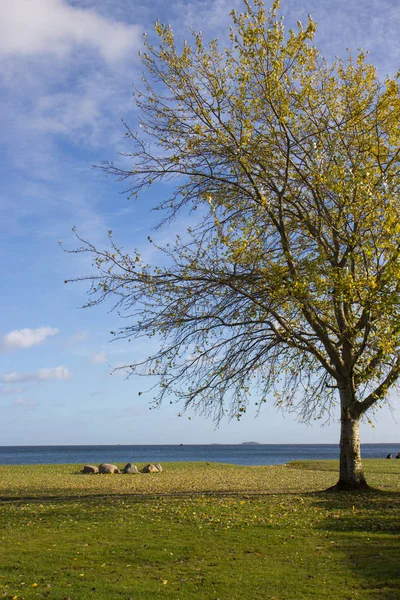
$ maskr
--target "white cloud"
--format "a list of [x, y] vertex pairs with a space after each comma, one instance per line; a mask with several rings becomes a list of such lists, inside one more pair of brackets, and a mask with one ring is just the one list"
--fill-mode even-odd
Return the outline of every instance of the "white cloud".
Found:
[[73, 346], [81, 343], [85, 341], [89, 338], [89, 332], [86, 330], [79, 330], [70, 336], [67, 341], [67, 345], [69, 346]]
[[96, 390], [89, 395], [92, 397], [103, 396], [107, 395], [107, 392], [105, 390], [101, 389], [98, 389]]
[[[123, 137], [122, 127], [120, 123], [120, 116], [128, 114], [133, 105], [130, 84], [135, 76], [133, 61], [125, 70], [127, 79], [116, 77], [116, 72], [111, 76], [107, 70], [99, 67], [96, 72], [82, 65], [82, 76], [76, 77], [72, 85], [67, 88], [62, 81], [58, 86], [48, 86], [45, 81], [42, 86], [37, 87], [32, 91], [35, 95], [35, 100], [28, 109], [28, 114], [21, 114], [21, 122], [16, 125], [29, 129], [36, 135], [62, 136], [68, 139], [76, 146], [86, 145], [92, 148], [97, 148], [109, 143], [114, 147]], [[20, 95], [18, 89], [15, 94]]]
[[38, 401], [26, 399], [23, 397], [17, 397], [12, 403], [12, 407], [15, 407], [20, 408], [25, 411], [35, 410], [39, 405]]
[[0, 386], [0, 397], [5, 396], [15, 396], [16, 394], [20, 394], [25, 390], [21, 387], [17, 387], [8, 385], [6, 386]]
[[0, 9], [0, 55], [14, 55], [27, 56], [49, 54], [63, 58], [69, 55], [74, 51], [83, 47], [93, 48], [102, 55], [106, 61], [116, 61], [128, 55], [138, 42], [139, 31], [137, 26], [109, 20], [91, 9], [83, 9], [69, 4], [64, 0], [15, 0], [11, 2], [2, 2]]
[[111, 370], [109, 374], [109, 375], [119, 377], [124, 377], [124, 378], [128, 377], [131, 373], [131, 371], [129, 367], [130, 366], [125, 363], [119, 362], [111, 366]]
[[94, 364], [98, 364], [105, 363], [107, 359], [107, 357], [105, 353], [103, 352], [99, 353], [96, 353], [91, 356], [91, 362]]
[[[190, 28], [197, 32], [197, 31], [206, 29], [207, 33], [211, 30], [213, 37], [216, 32], [220, 40], [229, 34], [229, 28], [232, 24], [232, 19], [229, 13], [234, 9], [244, 12], [244, 3], [240, 0], [231, 0], [230, 4], [223, 0], [199, 0], [195, 3], [177, 2], [174, 5], [177, 17], [174, 19], [173, 26], [174, 30], [177, 34], [181, 30], [183, 25], [186, 30]], [[185, 33], [187, 37], [187, 31]]]
[[26, 328], [18, 330], [14, 330], [4, 335], [0, 340], [0, 350], [6, 351], [29, 348], [42, 342], [48, 337], [56, 335], [59, 330], [55, 328], [53, 328], [46, 326], [33, 329]]
[[10, 372], [0, 377], [0, 381], [4, 383], [14, 383], [37, 382], [46, 381], [54, 379], [59, 380], [65, 380], [70, 378], [71, 376], [69, 369], [62, 365], [54, 368], [43, 368], [31, 373], [24, 373]]

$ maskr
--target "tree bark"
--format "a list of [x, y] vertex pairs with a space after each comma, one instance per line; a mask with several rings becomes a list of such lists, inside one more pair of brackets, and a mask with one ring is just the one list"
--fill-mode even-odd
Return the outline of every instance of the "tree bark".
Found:
[[341, 422], [340, 455], [340, 471], [339, 480], [335, 487], [338, 490], [343, 490], [366, 489], [369, 487], [364, 476], [361, 458], [359, 430], [359, 417], [355, 418], [347, 414], [346, 411], [342, 411]]
[[351, 384], [347, 384], [340, 391], [341, 413], [340, 459], [340, 470], [339, 479], [335, 486], [329, 489], [335, 491], [365, 489], [370, 489], [364, 476], [361, 458], [359, 428], [360, 419], [361, 415], [355, 397]]

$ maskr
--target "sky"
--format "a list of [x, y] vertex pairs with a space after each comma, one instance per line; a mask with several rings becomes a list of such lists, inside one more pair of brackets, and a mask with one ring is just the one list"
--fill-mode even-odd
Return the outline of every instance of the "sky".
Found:
[[[311, 426], [298, 423], [295, 416], [278, 413], [271, 398], [257, 418], [252, 408], [240, 422], [225, 420], [218, 427], [210, 420], [185, 412], [182, 416], [180, 404], [164, 405], [157, 410], [148, 410], [151, 396], [137, 395], [144, 382], [134, 377], [127, 379], [113, 368], [131, 362], [152, 347], [146, 342], [132, 344], [111, 340], [110, 332], [121, 325], [117, 315], [105, 305], [90, 309], [79, 308], [86, 302], [86, 285], [82, 283], [64, 285], [64, 280], [92, 273], [86, 257], [63, 253], [58, 242], [69, 248], [77, 247], [71, 229], [76, 226], [81, 236], [101, 247], [106, 245], [107, 231], [113, 229], [115, 240], [127, 249], [136, 248], [151, 260], [152, 252], [146, 237], [151, 233], [154, 240], [173, 238], [182, 223], [154, 233], [155, 215], [148, 210], [155, 197], [169, 192], [161, 186], [129, 202], [122, 186], [91, 166], [113, 158], [126, 149], [121, 118], [134, 128], [137, 118], [131, 86], [141, 81], [142, 69], [138, 56], [145, 32], [152, 41], [156, 19], [170, 24], [180, 38], [190, 37], [190, 28], [202, 31], [206, 37], [227, 38], [231, 8], [241, 9], [240, 0], [67, 0], [1, 0], [0, 5], [0, 176], [0, 258], [1, 264], [0, 327], [0, 445], [234, 443], [253, 441], [264, 443], [338, 443], [340, 429], [336, 419], [323, 426], [318, 421]], [[346, 48], [368, 50], [382, 78], [399, 70], [398, 35], [400, 28], [400, 7], [397, 0], [281, 0], [286, 25], [307, 21], [308, 12], [318, 24], [316, 43], [327, 60], [346, 54]], [[384, 407], [373, 416], [375, 427], [363, 423], [360, 436], [363, 442], [400, 442], [398, 396], [393, 394], [390, 407]]]

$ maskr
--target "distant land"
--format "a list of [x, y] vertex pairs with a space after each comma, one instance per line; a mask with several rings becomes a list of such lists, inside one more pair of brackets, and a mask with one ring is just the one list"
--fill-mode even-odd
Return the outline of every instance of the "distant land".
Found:
[[253, 441], [248, 441], [250, 442], [242, 442], [242, 445], [261, 445], [261, 443]]

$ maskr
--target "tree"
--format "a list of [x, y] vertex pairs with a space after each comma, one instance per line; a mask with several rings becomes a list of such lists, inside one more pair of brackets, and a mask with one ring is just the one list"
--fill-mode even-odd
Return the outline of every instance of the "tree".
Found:
[[233, 12], [229, 46], [220, 52], [217, 39], [206, 44], [200, 33], [193, 33], [193, 42], [177, 49], [172, 29], [157, 22], [158, 46], [147, 43], [141, 58], [148, 74], [136, 98], [140, 116], [139, 134], [126, 126], [131, 168], [103, 162], [102, 169], [127, 183], [132, 197], [155, 182], [174, 181], [173, 194], [157, 206], [163, 216], [160, 226], [170, 223], [181, 211], [198, 209], [196, 225], [161, 250], [166, 254], [160, 266], [145, 265], [138, 253], [127, 254], [112, 241], [109, 250], [101, 250], [84, 240], [75, 252], [91, 252], [97, 272], [85, 278], [91, 282], [88, 307], [114, 297], [114, 307], [131, 319], [115, 335], [124, 338], [159, 336], [160, 348], [143, 363], [130, 365], [131, 371], [158, 376], [157, 403], [169, 395], [218, 419], [227, 412], [238, 417], [245, 411], [251, 392], [257, 390], [259, 403], [273, 394], [277, 405], [298, 411], [303, 421], [328, 413], [336, 402], [340, 402], [340, 475], [336, 489], [367, 488], [360, 456], [359, 419], [383, 401], [400, 375], [400, 271], [399, 134], [400, 100], [398, 76], [381, 83], [363, 51], [329, 65], [311, 43], [317, 26], [309, 16], [307, 25], [285, 35], [277, 0], [267, 13], [261, 0], [245, 0], [245, 13]]

